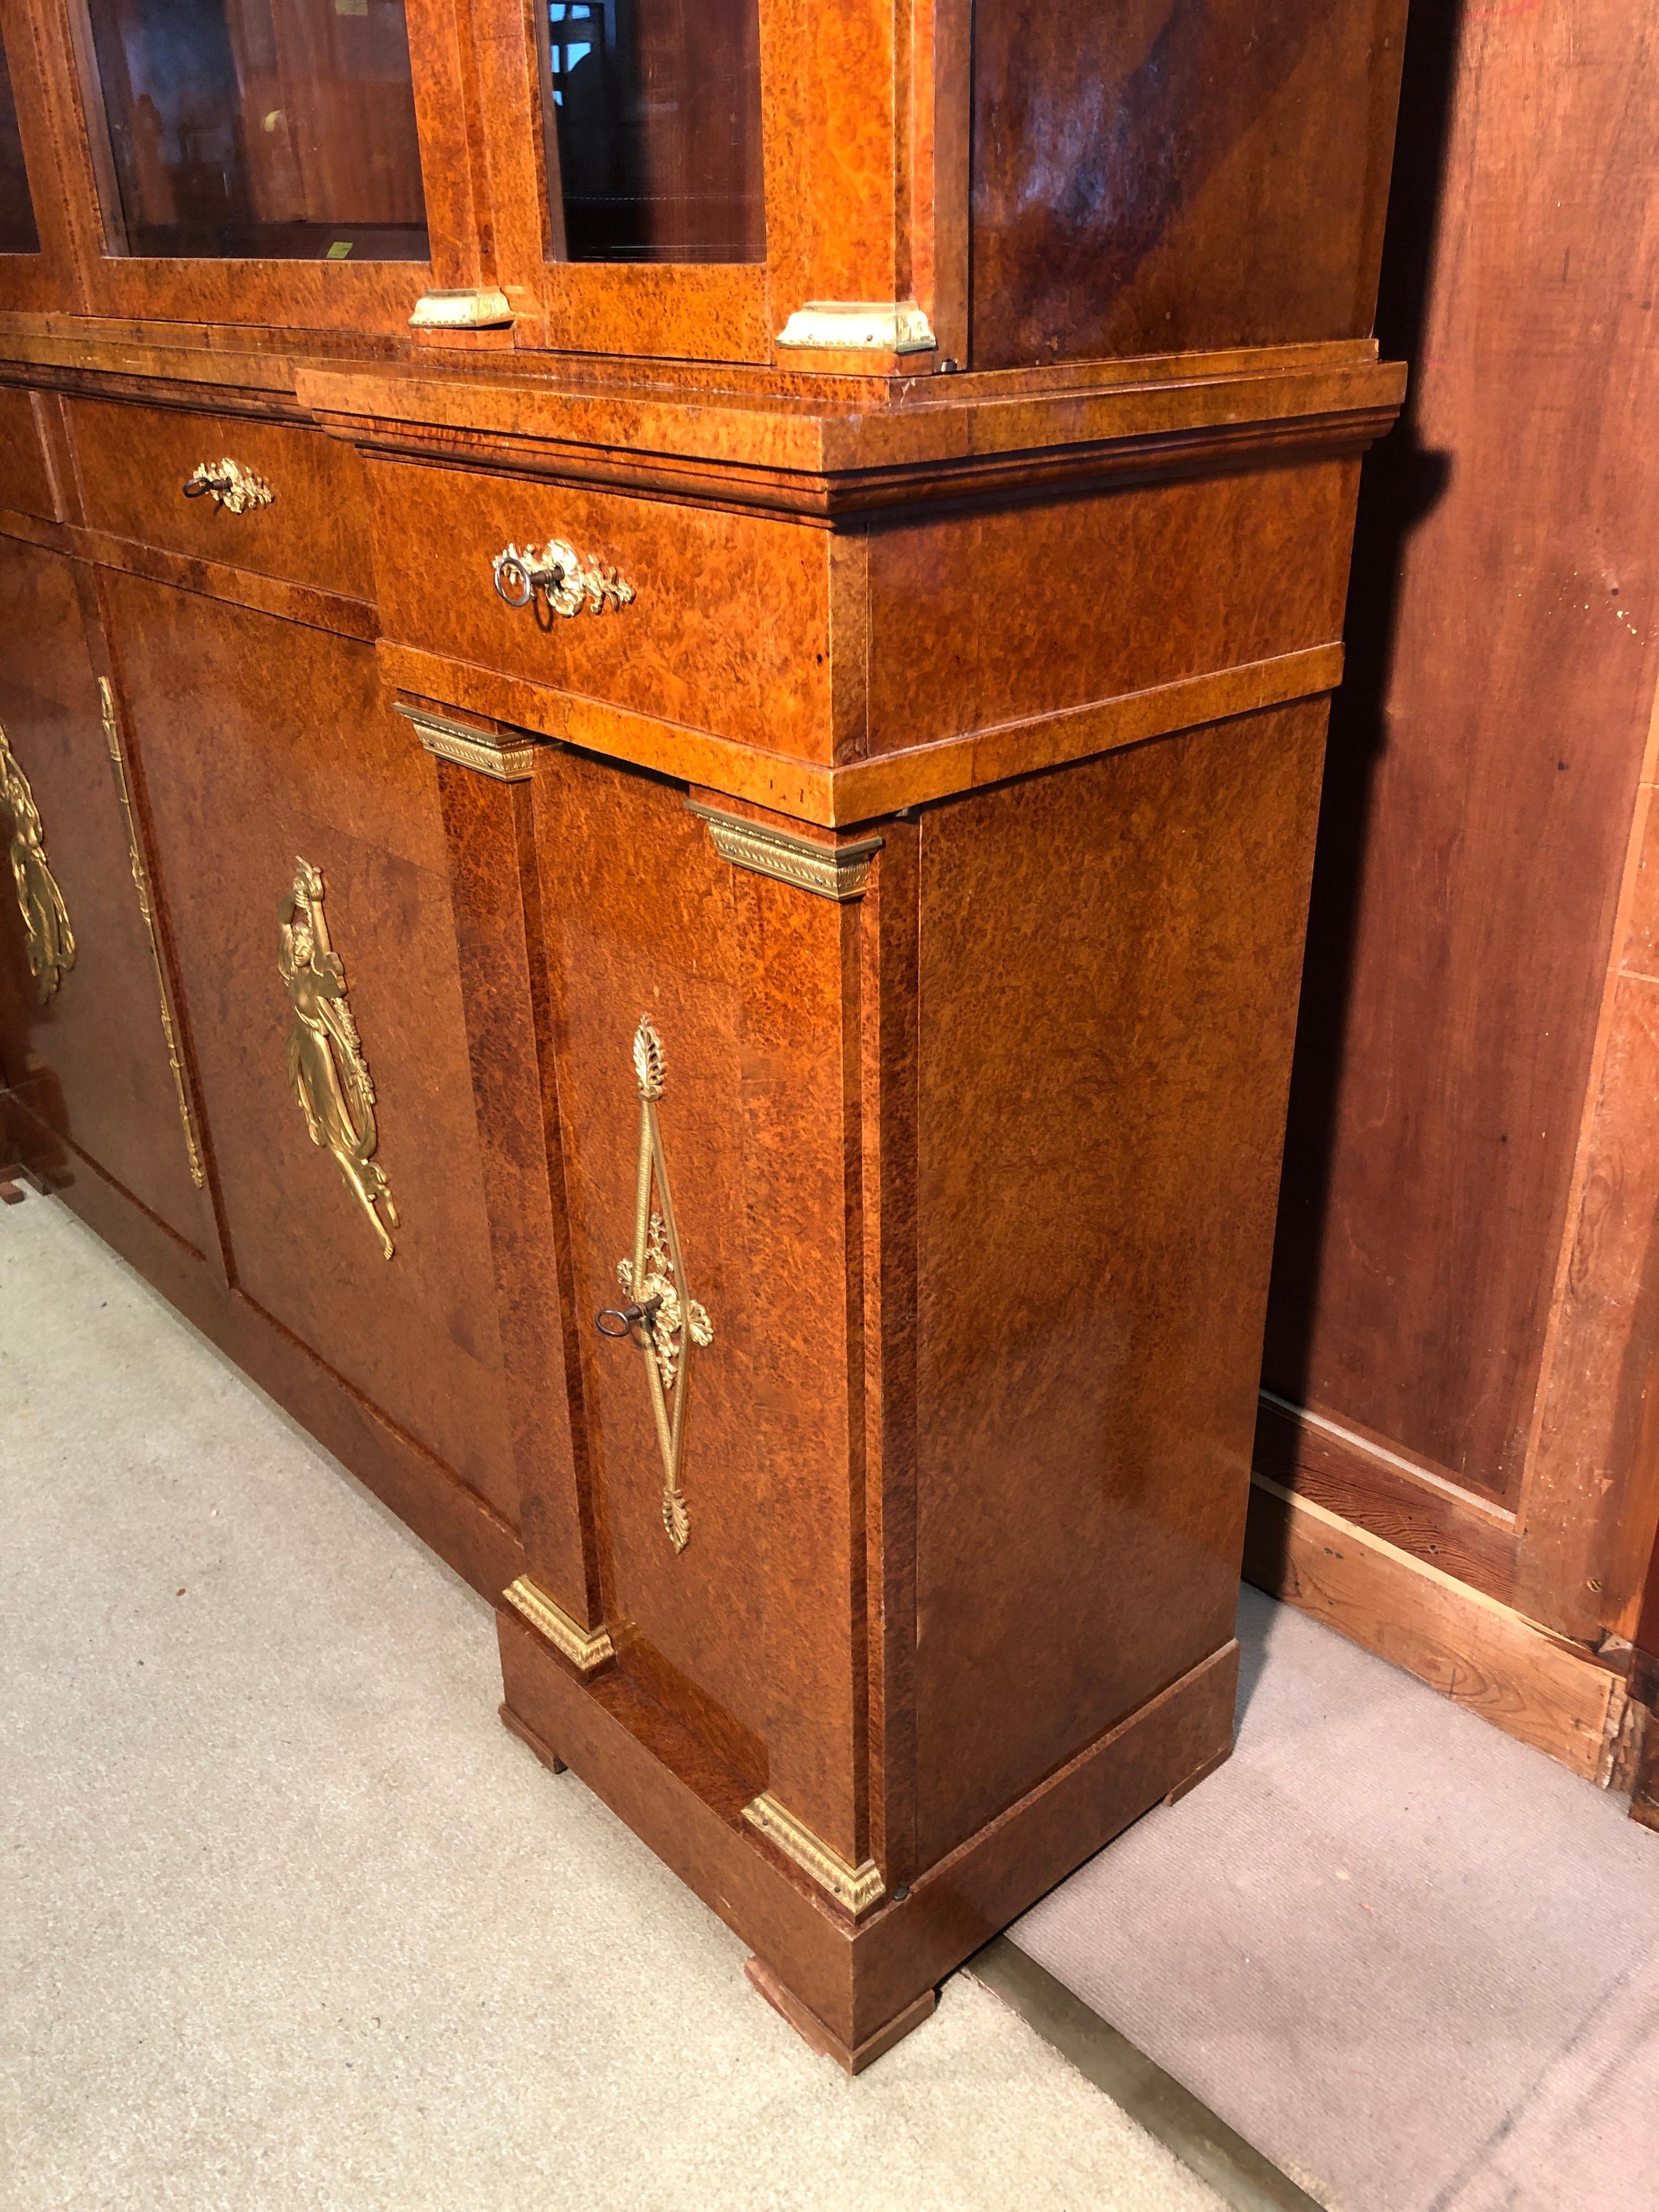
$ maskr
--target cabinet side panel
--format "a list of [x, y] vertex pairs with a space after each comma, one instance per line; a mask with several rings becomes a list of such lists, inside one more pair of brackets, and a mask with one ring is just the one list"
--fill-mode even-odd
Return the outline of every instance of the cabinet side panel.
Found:
[[1358, 462], [1326, 460], [1289, 468], [1243, 471], [899, 523], [871, 533], [868, 569], [871, 638], [867, 750], [876, 755], [1029, 717], [1055, 714], [1148, 687], [1322, 645], [1339, 638]]
[[975, 12], [972, 222], [972, 358], [975, 368], [1047, 364], [1052, 361], [1364, 336], [1371, 327], [1405, 16], [1403, 0], [1131, 0], [1103, 15], [1095, 0], [980, 0]]
[[921, 858], [917, 1674], [920, 1861], [924, 1867], [1228, 1638], [1236, 1605], [1265, 1296], [1325, 719], [1321, 702], [1166, 739], [945, 806], [924, 819]]

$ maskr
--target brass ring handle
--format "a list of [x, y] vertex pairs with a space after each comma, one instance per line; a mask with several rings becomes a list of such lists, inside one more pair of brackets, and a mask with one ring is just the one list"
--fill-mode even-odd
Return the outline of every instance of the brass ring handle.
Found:
[[[626, 1309], [604, 1309], [595, 1316], [595, 1327], [602, 1335], [614, 1340], [632, 1336], [635, 1328], [641, 1322], [650, 1323], [662, 1303], [660, 1296], [645, 1302], [630, 1304]], [[623, 1324], [620, 1328], [607, 1327], [606, 1322], [615, 1321]]]
[[507, 605], [516, 610], [531, 604], [539, 593], [550, 616], [570, 618], [585, 612], [595, 615], [618, 609], [635, 599], [635, 590], [608, 563], [585, 557], [566, 541], [550, 540], [538, 549], [510, 544], [495, 556], [492, 566], [494, 588]]
[[183, 495], [187, 500], [211, 496], [216, 507], [239, 514], [272, 504], [275, 495], [268, 483], [228, 456], [216, 462], [198, 464], [182, 485]]

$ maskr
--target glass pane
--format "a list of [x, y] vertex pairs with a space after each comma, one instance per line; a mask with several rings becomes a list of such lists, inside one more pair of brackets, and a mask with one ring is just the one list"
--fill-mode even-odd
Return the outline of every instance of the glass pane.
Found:
[[0, 253], [32, 253], [39, 251], [39, 240], [27, 178], [10, 76], [3, 49], [0, 46]]
[[88, 0], [125, 238], [112, 239], [112, 251], [150, 256], [406, 260], [427, 258], [428, 242], [403, 0]]
[[758, 0], [538, 0], [549, 173], [562, 203], [564, 255], [572, 261], [757, 262], [765, 258], [765, 234], [761, 163]]

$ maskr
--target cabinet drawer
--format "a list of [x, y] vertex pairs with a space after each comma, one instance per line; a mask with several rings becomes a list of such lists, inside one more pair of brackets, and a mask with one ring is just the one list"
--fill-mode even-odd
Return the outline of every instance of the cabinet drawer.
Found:
[[[370, 461], [383, 637], [668, 721], [805, 758], [830, 757], [830, 535], [824, 531], [775, 518], [675, 505], [668, 501], [411, 464]], [[515, 610], [495, 589], [494, 560], [507, 546], [538, 547], [562, 540], [586, 561], [604, 563], [633, 589], [631, 602], [599, 613], [550, 614], [541, 596]]]
[[0, 507], [47, 520], [58, 520], [58, 510], [32, 397], [27, 392], [14, 387], [0, 387]]
[[[88, 524], [129, 540], [363, 599], [373, 598], [373, 569], [362, 465], [353, 450], [315, 431], [287, 424], [84, 399], [71, 404], [70, 418]], [[187, 498], [183, 487], [203, 464], [214, 467], [227, 459], [258, 481], [271, 496], [241, 511], [209, 494]]]

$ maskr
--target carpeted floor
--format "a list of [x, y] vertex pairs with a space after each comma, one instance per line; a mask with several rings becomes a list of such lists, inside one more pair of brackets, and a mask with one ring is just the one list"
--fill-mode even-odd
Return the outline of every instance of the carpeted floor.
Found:
[[958, 1976], [933, 2020], [855, 2083], [811, 2055], [742, 1980], [743, 1948], [575, 1780], [550, 1778], [494, 1718], [499, 1680], [489, 1611], [51, 1200], [0, 1209], [0, 2200], [9, 2212], [458, 2212], [553, 2204], [684, 2212], [686, 2208], [1063, 2208], [1063, 2212], [1211, 2212], [1218, 2201], [984, 1990]]
[[1231, 1763], [1182, 1803], [1154, 1812], [1016, 1923], [1012, 1938], [1320, 2200], [1344, 2212], [1655, 2212], [1659, 2206], [1659, 1838], [1628, 1822], [1626, 1801], [1611, 1798], [1317, 1623], [1246, 1589], [1239, 1629], [1246, 1658], [1238, 1745]]

